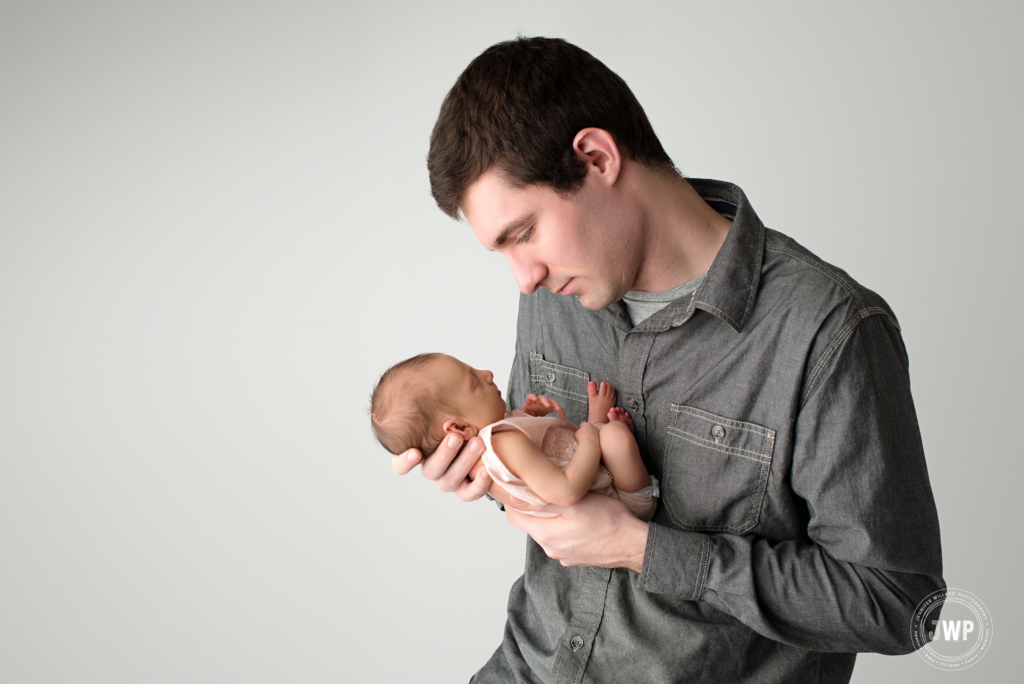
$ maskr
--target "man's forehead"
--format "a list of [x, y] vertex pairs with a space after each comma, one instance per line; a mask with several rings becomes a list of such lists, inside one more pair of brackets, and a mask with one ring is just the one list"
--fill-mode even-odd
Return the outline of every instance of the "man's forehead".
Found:
[[521, 188], [511, 185], [495, 170], [489, 169], [466, 189], [461, 210], [474, 232], [484, 246], [493, 249], [499, 237], [507, 237], [531, 217], [535, 207], [534, 187]]

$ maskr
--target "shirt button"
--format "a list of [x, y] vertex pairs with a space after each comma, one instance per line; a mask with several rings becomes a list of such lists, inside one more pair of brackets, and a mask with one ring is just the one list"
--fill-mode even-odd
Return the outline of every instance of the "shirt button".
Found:
[[712, 434], [716, 441], [720, 440], [725, 437], [725, 432], [724, 428], [720, 425], [715, 425], [712, 429]]
[[631, 411], [636, 411], [639, 407], [639, 403], [635, 400], [631, 399], [627, 401], [627, 408]]
[[574, 652], [578, 651], [579, 649], [583, 647], [584, 643], [583, 639], [579, 636], [575, 636], [571, 639], [570, 644], [572, 647]]
[[545, 377], [549, 384], [553, 384], [555, 382], [556, 376], [554, 372], [552, 371], [547, 371]]

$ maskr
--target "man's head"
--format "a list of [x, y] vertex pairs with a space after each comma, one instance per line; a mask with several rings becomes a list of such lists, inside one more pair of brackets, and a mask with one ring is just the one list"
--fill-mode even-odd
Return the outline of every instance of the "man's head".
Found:
[[431, 455], [446, 434], [458, 434], [464, 441], [475, 436], [481, 428], [502, 419], [507, 409], [490, 371], [475, 369], [453, 357], [443, 354], [432, 353], [418, 355], [394, 365], [382, 375], [371, 395], [371, 412], [372, 430], [379, 443], [394, 455], [411, 448], [418, 448], [424, 458]]
[[652, 166], [672, 167], [671, 161], [654, 132], [642, 108], [624, 81], [589, 53], [561, 39], [535, 37], [499, 43], [486, 50], [467, 66], [444, 100], [431, 136], [428, 166], [433, 196], [442, 210], [456, 219], [466, 190], [484, 171], [495, 166], [513, 186], [545, 185], [560, 193], [569, 193], [581, 186], [585, 175], [585, 164], [574, 152], [572, 143], [578, 132], [586, 128], [600, 128], [612, 134], [621, 152], [633, 160]]
[[[455, 219], [461, 210], [484, 246], [501, 251], [509, 260], [521, 291], [529, 293], [540, 286], [567, 294], [577, 294], [586, 308], [599, 309], [620, 298], [631, 285], [639, 267], [640, 218], [619, 175], [627, 163], [674, 176], [674, 169], [641, 107], [623, 80], [587, 52], [560, 39], [521, 38], [490, 47], [466, 68], [445, 99], [432, 134], [428, 163], [433, 194], [440, 208]], [[534, 239], [531, 249], [518, 249]]]

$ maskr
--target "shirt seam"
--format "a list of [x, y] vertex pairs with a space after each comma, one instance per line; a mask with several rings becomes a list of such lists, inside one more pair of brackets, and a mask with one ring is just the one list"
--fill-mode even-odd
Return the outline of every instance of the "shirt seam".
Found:
[[805, 263], [825, 275], [838, 284], [852, 297], [859, 312], [866, 308], [856, 288], [847, 280], [832, 269], [827, 268], [824, 264], [801, 253], [782, 246], [767, 244], [766, 249], [773, 252], [784, 254]]
[[649, 526], [651, 535], [651, 548], [648, 561], [647, 573], [644, 578], [643, 587], [645, 591], [649, 591], [648, 585], [650, 580], [651, 570], [654, 563], [655, 555], [657, 547], [658, 535], [658, 524], [652, 524]]
[[715, 415], [697, 408], [675, 403], [670, 405], [670, 410], [676, 413], [685, 413], [699, 419], [709, 423], [716, 424], [728, 425], [733, 428], [745, 431], [763, 437], [768, 430], [761, 426], [746, 422]]
[[836, 352], [858, 327], [862, 321], [872, 316], [883, 315], [892, 320], [887, 311], [880, 307], [871, 307], [858, 310], [855, 319], [850, 321], [837, 332], [815, 364], [801, 394], [799, 409], [802, 409], [808, 400], [812, 391]]
[[692, 600], [694, 601], [699, 600], [702, 594], [706, 580], [710, 556], [710, 538], [706, 535], [702, 535], [702, 544], [700, 562], [698, 568], [698, 575], [696, 579]]
[[671, 433], [694, 444], [716, 451], [729, 454], [752, 461], [759, 463], [765, 463], [766, 461], [763, 457], [763, 444], [765, 440], [765, 435], [761, 433], [762, 445], [762, 451], [753, 451], [704, 439], [673, 426], [670, 426], [665, 429]]

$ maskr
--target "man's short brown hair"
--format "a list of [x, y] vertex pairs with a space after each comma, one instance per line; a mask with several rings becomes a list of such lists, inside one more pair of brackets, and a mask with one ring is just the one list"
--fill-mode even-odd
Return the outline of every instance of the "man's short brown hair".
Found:
[[610, 132], [623, 155], [651, 166], [672, 169], [672, 162], [654, 132], [641, 106], [624, 81], [588, 52], [561, 39], [521, 37], [489, 47], [467, 66], [445, 98], [431, 136], [428, 165], [432, 193], [441, 210], [456, 219], [467, 188], [493, 164], [513, 186], [546, 185], [561, 193], [570, 194], [581, 187], [586, 174], [586, 164], [575, 154], [572, 144], [578, 131], [592, 126]]

